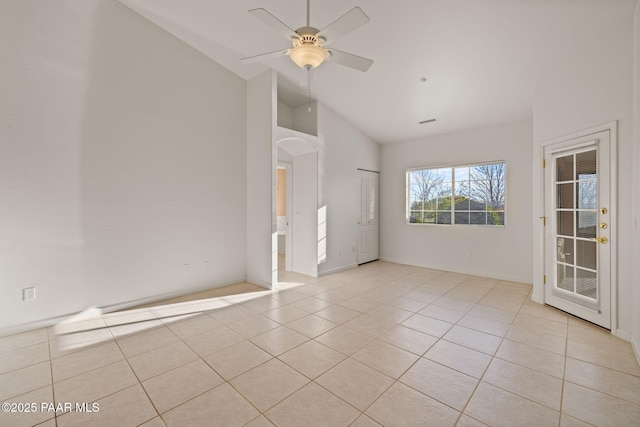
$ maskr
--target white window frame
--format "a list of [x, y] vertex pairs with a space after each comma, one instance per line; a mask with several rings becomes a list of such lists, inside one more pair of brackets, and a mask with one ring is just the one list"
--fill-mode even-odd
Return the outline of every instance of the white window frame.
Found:
[[[435, 166], [412, 168], [406, 170], [406, 201], [405, 205], [406, 221], [407, 225], [412, 225], [420, 226], [424, 225], [449, 226], [453, 226], [457, 225], [464, 226], [474, 226], [494, 228], [505, 228], [507, 220], [507, 162], [503, 160], [490, 161], [464, 164], [460, 164], [440, 166]], [[486, 218], [484, 224], [462, 223], [456, 223], [455, 219], [456, 215], [455, 203], [456, 193], [456, 186], [460, 181], [456, 181], [456, 169], [467, 168], [489, 165], [495, 165], [498, 164], [503, 164], [504, 206], [503, 210], [497, 211], [503, 213], [503, 220], [502, 224], [490, 224]], [[411, 222], [412, 212], [417, 211], [411, 209], [411, 173], [418, 171], [428, 171], [433, 172], [442, 170], [444, 169], [450, 169], [451, 177], [450, 211], [428, 210], [421, 209], [421, 213], [429, 212], [433, 212], [437, 218], [439, 212], [451, 212], [451, 223], [423, 222]], [[476, 209], [460, 210], [458, 212], [466, 212], [470, 213], [477, 212], [482, 212], [487, 216], [491, 212], [485, 202], [485, 210], [480, 210]]]

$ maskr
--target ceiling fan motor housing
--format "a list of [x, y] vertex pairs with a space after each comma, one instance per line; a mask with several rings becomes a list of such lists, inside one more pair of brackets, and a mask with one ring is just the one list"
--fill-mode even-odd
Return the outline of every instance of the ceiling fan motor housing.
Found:
[[290, 57], [300, 68], [311, 69], [316, 67], [329, 57], [329, 52], [322, 47], [325, 39], [317, 36], [319, 30], [312, 27], [302, 27], [295, 31], [299, 37], [297, 40], [292, 37], [292, 41], [294, 46], [289, 52]]

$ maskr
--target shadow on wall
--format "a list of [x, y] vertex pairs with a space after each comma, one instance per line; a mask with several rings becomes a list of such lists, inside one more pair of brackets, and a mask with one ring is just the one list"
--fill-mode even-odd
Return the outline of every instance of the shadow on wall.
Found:
[[242, 281], [245, 275], [245, 112], [246, 86], [244, 81], [115, 0], [97, 2], [82, 131], [81, 163], [82, 233], [84, 240], [84, 297], [87, 303], [103, 306], [158, 295], [196, 290]]
[[[4, 49], [0, 53], [0, 94], [2, 109], [0, 172], [1, 215], [0, 230], [0, 335], [52, 323], [58, 317], [94, 306], [104, 307], [152, 297], [184, 293], [244, 281], [246, 273], [246, 82], [115, 0], [86, 0], [78, 2], [0, 2], [0, 36]], [[36, 300], [22, 302], [22, 288], [37, 287]]]

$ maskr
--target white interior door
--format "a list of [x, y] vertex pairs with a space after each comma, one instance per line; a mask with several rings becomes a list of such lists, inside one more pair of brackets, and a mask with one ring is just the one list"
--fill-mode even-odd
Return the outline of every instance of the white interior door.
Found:
[[611, 192], [610, 165], [610, 131], [596, 133], [545, 147], [545, 214], [546, 218], [545, 249], [546, 256], [545, 269], [545, 303], [553, 306], [606, 328], [611, 328], [611, 245], [612, 233], [610, 197]]
[[361, 264], [379, 259], [379, 173], [362, 170], [358, 170], [360, 186], [360, 196], [358, 226], [358, 264]]

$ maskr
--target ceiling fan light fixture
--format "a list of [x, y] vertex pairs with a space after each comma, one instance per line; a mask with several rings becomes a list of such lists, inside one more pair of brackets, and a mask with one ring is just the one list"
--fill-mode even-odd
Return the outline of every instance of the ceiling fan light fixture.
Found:
[[290, 50], [289, 55], [293, 62], [301, 68], [312, 69], [318, 66], [326, 60], [329, 55], [328, 51], [321, 47], [313, 44], [302, 44], [297, 46], [296, 46]]

